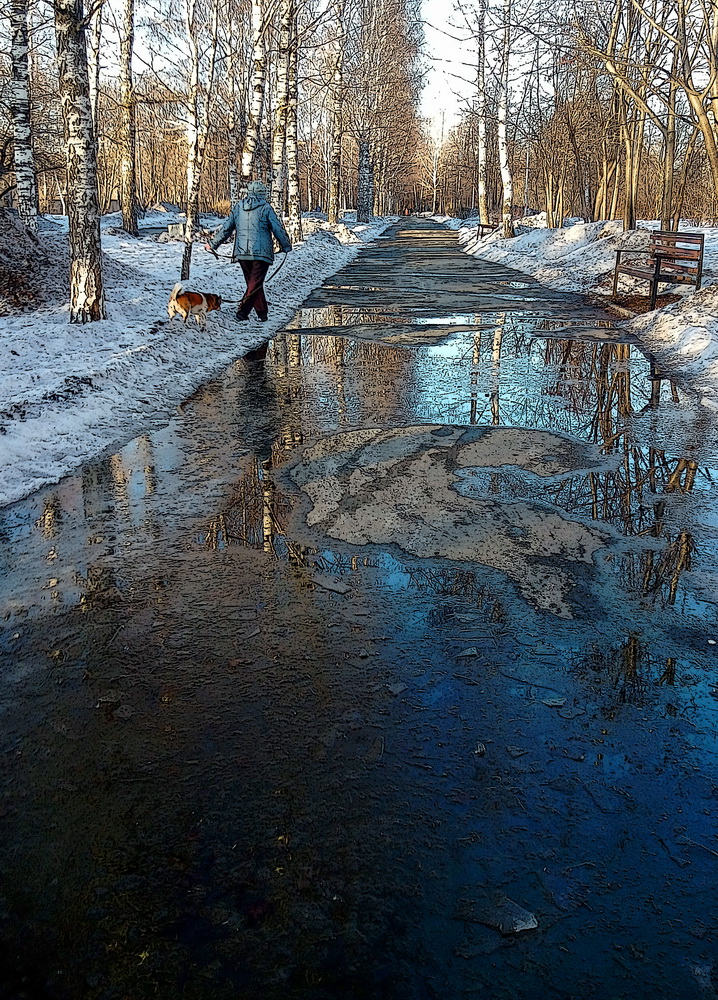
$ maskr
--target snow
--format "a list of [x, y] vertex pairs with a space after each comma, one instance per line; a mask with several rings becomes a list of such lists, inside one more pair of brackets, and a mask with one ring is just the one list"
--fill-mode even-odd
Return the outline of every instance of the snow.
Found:
[[663, 309], [640, 316], [624, 325], [624, 329], [636, 335], [647, 350], [654, 354], [660, 370], [678, 374], [681, 380], [699, 393], [701, 402], [712, 409], [718, 409], [718, 285], [713, 284]]
[[[461, 220], [440, 216], [434, 217], [455, 231], [466, 253], [515, 268], [554, 288], [608, 298], [611, 294], [616, 249], [622, 247], [636, 249], [648, 246], [650, 230], [660, 228], [657, 221], [640, 221], [636, 230], [624, 232], [621, 221], [603, 221], [586, 223], [579, 219], [569, 219], [562, 229], [545, 229], [546, 216], [542, 214], [517, 220], [515, 239], [502, 239], [497, 231], [477, 239], [477, 219]], [[621, 323], [621, 329], [638, 337], [646, 352], [654, 355], [661, 369], [697, 393], [704, 405], [718, 410], [718, 228], [697, 226], [682, 220], [680, 230], [705, 234], [702, 287], [698, 292], [692, 285], [661, 286], [661, 290], [681, 295], [679, 302]], [[619, 293], [648, 294], [648, 283], [621, 275]]]
[[[83, 326], [69, 325], [66, 297], [48, 289], [45, 305], [35, 309], [0, 317], [0, 348], [4, 361], [0, 384], [0, 506], [7, 505], [44, 486], [56, 482], [75, 467], [142, 430], [166, 423], [176, 407], [199, 385], [283, 327], [309, 292], [354, 257], [363, 244], [379, 235], [393, 220], [376, 219], [372, 225], [345, 223], [333, 228], [318, 220], [308, 220], [309, 236], [290, 253], [276, 278], [268, 280], [269, 322], [237, 323], [233, 304], [209, 314], [205, 329], [167, 318], [167, 300], [179, 273], [184, 244], [112, 233], [119, 221], [116, 216], [104, 216], [102, 222], [108, 319]], [[184, 287], [237, 300], [245, 289], [240, 268], [226, 260], [218, 261], [197, 243], [193, 250], [192, 277]], [[54, 284], [53, 256], [66, 254], [66, 219], [47, 219], [41, 235], [48, 263], [37, 268]], [[172, 212], [155, 212], [140, 221], [141, 228], [152, 228], [183, 219]], [[220, 220], [203, 218], [203, 224], [213, 228]], [[219, 251], [227, 256], [232, 251], [226, 243]]]
[[[568, 219], [562, 229], [545, 229], [545, 213], [520, 219], [515, 223], [517, 235], [514, 239], [502, 239], [497, 231], [479, 240], [475, 234], [479, 219], [460, 220], [445, 216], [434, 216], [436, 220], [457, 231], [459, 241], [467, 253], [517, 269], [552, 287], [562, 290], [610, 295], [615, 259], [615, 249], [640, 249], [648, 246], [650, 231], [660, 227], [657, 221], [639, 221], [637, 229], [624, 233], [622, 223], [616, 220], [586, 223], [579, 219]], [[703, 285], [718, 281], [718, 228], [695, 227], [685, 220], [680, 227], [684, 231], [701, 232], [705, 235]], [[647, 284], [622, 276], [620, 287], [621, 292], [644, 292]], [[677, 292], [690, 295], [695, 290], [688, 286], [678, 286]]]
[[531, 216], [528, 226], [520, 219], [516, 225], [518, 235], [513, 239], [501, 239], [498, 233], [490, 233], [482, 240], [476, 240], [474, 227], [464, 224], [458, 231], [460, 241], [468, 253], [521, 270], [547, 285], [561, 290], [585, 292], [608, 291], [615, 261], [615, 250], [621, 247], [637, 249], [648, 245], [648, 228], [624, 234], [622, 224], [616, 221], [588, 223], [577, 221], [560, 229], [545, 229], [536, 224], [539, 220]]

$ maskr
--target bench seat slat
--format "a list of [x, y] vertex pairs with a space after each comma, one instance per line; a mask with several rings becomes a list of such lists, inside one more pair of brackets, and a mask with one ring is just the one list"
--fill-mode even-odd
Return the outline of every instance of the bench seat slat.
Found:
[[[664, 281], [672, 283], [682, 281], [694, 283], [698, 273], [697, 269], [683, 270], [672, 270], [663, 268], [659, 271], [658, 278], [659, 282]], [[650, 267], [630, 266], [622, 266], [617, 270], [621, 273], [648, 279], [653, 279], [656, 273], [654, 267]]]

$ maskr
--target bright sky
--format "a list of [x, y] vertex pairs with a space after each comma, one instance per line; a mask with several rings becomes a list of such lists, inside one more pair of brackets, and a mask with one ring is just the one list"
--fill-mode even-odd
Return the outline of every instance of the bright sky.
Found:
[[474, 72], [471, 66], [461, 64], [471, 63], [474, 58], [470, 43], [455, 40], [443, 32], [456, 36], [467, 35], [457, 27], [461, 18], [453, 13], [453, 5], [444, 0], [423, 0], [423, 16], [425, 21], [426, 51], [430, 67], [421, 102], [422, 115], [432, 121], [434, 134], [437, 139], [441, 138], [442, 126], [445, 133], [458, 121], [462, 95], [468, 95], [473, 87], [459, 77], [468, 77]]

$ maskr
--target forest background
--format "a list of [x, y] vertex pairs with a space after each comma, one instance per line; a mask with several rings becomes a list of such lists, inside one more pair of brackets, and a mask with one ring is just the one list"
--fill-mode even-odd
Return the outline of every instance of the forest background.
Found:
[[[511, 236], [515, 217], [544, 211], [547, 227], [561, 226], [565, 218], [618, 219], [630, 230], [639, 218], [660, 219], [664, 228], [676, 228], [681, 217], [711, 224], [718, 214], [718, 5], [705, 0], [459, 0], [444, 23], [430, 4], [431, 22], [417, 0], [8, 0], [0, 60], [0, 204], [16, 208], [27, 229], [36, 230], [38, 213], [67, 214], [70, 219], [72, 320], [84, 322], [104, 316], [98, 218], [119, 209], [125, 231], [136, 234], [138, 214], [158, 203], [180, 206], [188, 220], [182, 276], [189, 275], [192, 247], [202, 212], [224, 215], [253, 176], [268, 180], [274, 206], [285, 215], [293, 240], [301, 237], [303, 211], [322, 213], [334, 224], [345, 209], [356, 209], [358, 219], [422, 211], [501, 222], [504, 236]], [[454, 81], [462, 103], [458, 119], [428, 121], [420, 98], [426, 86], [435, 108], [455, 103], [455, 95], [436, 90], [438, 80]], [[442, 38], [461, 56], [446, 66]]]

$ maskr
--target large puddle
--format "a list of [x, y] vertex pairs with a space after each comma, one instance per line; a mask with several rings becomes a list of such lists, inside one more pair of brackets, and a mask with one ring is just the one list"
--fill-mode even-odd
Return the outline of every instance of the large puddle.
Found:
[[[29, 500], [0, 512], [2, 708], [1, 996], [18, 997], [421, 998], [468, 996], [660, 995], [667, 982], [677, 998], [714, 993], [715, 766], [718, 437], [714, 420], [648, 364], [597, 315], [579, 316], [567, 340], [564, 316], [536, 315], [530, 302], [511, 311], [307, 304], [289, 331], [271, 342], [264, 361], [241, 361], [189, 399], [166, 429], [134, 441]], [[537, 915], [538, 929], [505, 937], [481, 921], [498, 892]], [[369, 250], [319, 298], [372, 269]]]

